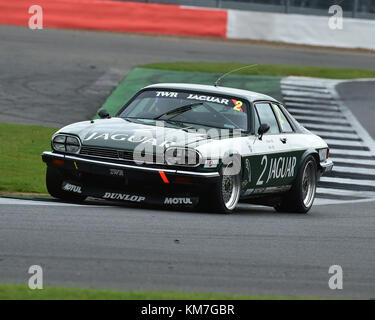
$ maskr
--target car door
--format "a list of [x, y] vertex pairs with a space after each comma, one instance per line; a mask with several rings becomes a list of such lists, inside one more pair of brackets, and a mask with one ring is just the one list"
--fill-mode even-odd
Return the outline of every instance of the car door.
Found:
[[289, 117], [287, 115], [286, 109], [281, 105], [277, 103], [272, 103], [273, 108], [280, 125], [281, 132], [281, 138], [285, 140], [288, 146], [287, 155], [296, 157], [295, 176], [303, 159], [303, 156], [309, 147], [311, 137], [301, 132], [297, 132], [296, 128], [292, 124]]
[[[252, 189], [254, 188], [253, 193], [278, 192], [283, 191], [290, 186], [295, 175], [295, 169], [297, 162], [297, 156], [290, 154], [290, 144], [288, 140], [288, 135], [281, 123], [282, 115], [277, 115], [281, 110], [276, 108], [277, 105], [269, 101], [259, 101], [254, 104], [255, 131], [256, 133], [260, 125], [265, 123], [270, 126], [270, 130], [261, 137], [253, 138], [253, 150], [250, 162], [253, 173]], [[285, 122], [285, 127], [288, 125]]]

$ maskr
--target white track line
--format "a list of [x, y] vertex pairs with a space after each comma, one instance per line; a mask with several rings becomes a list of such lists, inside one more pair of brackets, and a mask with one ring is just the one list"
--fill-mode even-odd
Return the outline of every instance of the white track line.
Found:
[[318, 187], [316, 191], [317, 193], [321, 193], [327, 195], [337, 195], [350, 196], [360, 198], [367, 198], [372, 197], [370, 198], [375, 198], [375, 192], [369, 191], [359, 191], [343, 189], [336, 189], [332, 188]]
[[354, 150], [350, 150], [340, 149], [330, 148], [330, 155], [331, 153], [333, 157], [338, 154], [346, 154], [352, 156], [366, 156], [370, 157], [373, 156], [371, 152], [369, 151]]
[[375, 169], [367, 168], [362, 168], [350, 167], [340, 166], [336, 165], [335, 167], [334, 165], [333, 171], [334, 171], [342, 173], [348, 173], [363, 174], [373, 176], [375, 176]]
[[345, 178], [327, 177], [324, 176], [320, 178], [320, 181], [324, 182], [328, 182], [344, 184], [352, 184], [364, 186], [368, 186], [375, 187], [375, 180], [367, 180], [353, 179]]
[[[308, 97], [312, 99], [318, 99], [319, 101], [323, 99], [326, 99], [331, 100], [332, 98], [330, 93], [314, 92], [308, 92]], [[282, 94], [289, 97], [306, 97], [306, 92], [299, 90], [282, 90]]]
[[375, 166], [375, 160], [368, 160], [362, 159], [348, 158], [334, 157], [333, 155], [329, 158], [334, 162], [338, 162], [352, 164], [372, 165]]
[[303, 86], [299, 85], [289, 84], [282, 83], [281, 85], [281, 89], [284, 90], [302, 90], [307, 92], [312, 91], [318, 92], [323, 91], [328, 92], [327, 88], [324, 86], [319, 87], [317, 86], [311, 87], [313, 86]]
[[[327, 199], [321, 198], [317, 198], [315, 202], [318, 205], [373, 201], [368, 199], [358, 200], [348, 200], [344, 197], [367, 198], [375, 198], [375, 191], [366, 191], [354, 190], [360, 187], [375, 187], [375, 168], [359, 168], [354, 165], [375, 165], [375, 159], [371, 159], [375, 153], [375, 143], [371, 137], [341, 100], [334, 86], [344, 81], [338, 80], [318, 79], [303, 77], [289, 77], [282, 80], [281, 85], [282, 92], [287, 109], [301, 124], [313, 133], [317, 135], [323, 136], [328, 145], [340, 147], [338, 148], [331, 148], [331, 158], [336, 163], [333, 168], [333, 172], [342, 173], [351, 173], [355, 179], [345, 178], [329, 177], [323, 176], [320, 181], [334, 184], [341, 188], [329, 187], [318, 187], [316, 192], [327, 195]], [[357, 174], [368, 176], [367, 180], [355, 178]], [[350, 150], [352, 148], [367, 147], [370, 151], [360, 150]], [[367, 159], [356, 159], [360, 156], [370, 157]], [[344, 158], [339, 155], [347, 155], [351, 158]], [[339, 196], [343, 196], [343, 199], [334, 199]], [[322, 123], [308, 123], [313, 121]], [[348, 124], [346, 127], [342, 124]], [[349, 167], [348, 163], [353, 165]]]
[[27, 205], [48, 206], [59, 206], [88, 207], [103, 207], [101, 206], [94, 205], [76, 204], [58, 202], [43, 201], [35, 200], [25, 200], [21, 199], [5, 198], [0, 197], [0, 205]]
[[369, 147], [373, 155], [375, 155], [375, 142], [366, 130], [360, 123], [350, 110], [340, 98], [339, 94], [336, 90], [336, 86], [338, 83], [347, 82], [356, 82], [352, 80], [348, 80], [346, 81], [342, 81], [334, 83], [329, 84], [329, 88], [331, 91], [332, 95], [340, 104], [340, 108], [347, 119], [349, 119], [352, 126], [361, 138], [364, 141], [365, 145]]
[[325, 99], [319, 99], [321, 100], [316, 99], [306, 98], [286, 97], [285, 96], [284, 101], [288, 101], [294, 103], [292, 102], [299, 103], [303, 103], [306, 105], [317, 105], [315, 106], [323, 105], [331, 107], [336, 107], [337, 105], [337, 103], [332, 101], [332, 102]]
[[342, 115], [339, 110], [331, 111], [324, 111], [324, 112], [320, 110], [305, 110], [296, 108], [292, 108], [290, 107], [288, 108], [287, 108], [290, 113], [294, 114], [307, 115], [315, 116], [319, 116], [321, 117], [323, 115], [327, 117], [333, 117], [342, 116]]
[[338, 105], [326, 104], [322, 103], [318, 105], [315, 105], [303, 103], [294, 102], [290, 101], [292, 102], [288, 102], [286, 107], [289, 111], [289, 108], [297, 108], [301, 110], [313, 110], [319, 108], [319, 109], [323, 109], [331, 111], [335, 111], [339, 110], [339, 106]]
[[341, 133], [329, 132], [315, 129], [311, 129], [310, 131], [315, 134], [317, 135], [331, 137], [337, 137], [353, 139], [359, 139], [360, 137], [358, 135], [350, 133]]
[[302, 123], [304, 127], [310, 128], [318, 130], [320, 129], [325, 130], [338, 130], [345, 131], [345, 133], [349, 133], [352, 134], [353, 128], [352, 128], [349, 126], [331, 125], [326, 125], [313, 123], [309, 123], [303, 124], [301, 121], [301, 125]]
[[332, 199], [316, 198], [314, 202], [314, 206], [329, 205], [343, 204], [343, 203], [347, 204], [348, 203], [360, 203], [375, 202], [375, 199], [369, 199], [351, 200], [342, 200]]
[[303, 123], [304, 119], [308, 124], [309, 119], [310, 120], [318, 121], [325, 124], [326, 123], [332, 125], [339, 126], [345, 124], [349, 125], [346, 127], [348, 128], [349, 127], [350, 129], [350, 124], [347, 120], [342, 118], [338, 118], [332, 119], [332, 117], [324, 117], [323, 113], [319, 116], [313, 115], [308, 116], [298, 115], [294, 115], [292, 116], [300, 122]]
[[324, 139], [328, 145], [336, 145], [345, 146], [362, 147], [366, 147], [363, 143], [358, 141], [342, 140], [331, 139], [325, 138], [327, 139]]

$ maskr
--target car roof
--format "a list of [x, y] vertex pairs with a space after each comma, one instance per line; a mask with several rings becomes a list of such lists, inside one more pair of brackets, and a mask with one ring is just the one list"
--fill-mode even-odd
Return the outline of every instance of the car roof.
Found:
[[195, 91], [205, 93], [227, 95], [244, 98], [252, 102], [259, 100], [268, 100], [278, 102], [277, 100], [267, 95], [251, 91], [233, 88], [227, 87], [216, 86], [195, 84], [183, 83], [161, 83], [157, 84], [150, 85], [142, 89], [161, 89], [182, 90]]

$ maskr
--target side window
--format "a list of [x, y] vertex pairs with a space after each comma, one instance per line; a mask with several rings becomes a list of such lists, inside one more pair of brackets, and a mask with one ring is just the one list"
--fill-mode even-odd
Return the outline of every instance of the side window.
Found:
[[258, 112], [260, 118], [260, 122], [262, 123], [266, 123], [270, 126], [270, 130], [266, 133], [271, 134], [276, 134], [280, 133], [279, 127], [276, 119], [274, 113], [271, 108], [271, 105], [267, 103], [259, 103], [255, 105], [255, 106]]
[[255, 126], [255, 134], [259, 133], [258, 132], [258, 130], [260, 126], [260, 122], [258, 114], [256, 110], [254, 110]]
[[288, 120], [280, 108], [277, 104], [272, 104], [273, 107], [278, 118], [283, 132], [293, 132], [293, 130]]

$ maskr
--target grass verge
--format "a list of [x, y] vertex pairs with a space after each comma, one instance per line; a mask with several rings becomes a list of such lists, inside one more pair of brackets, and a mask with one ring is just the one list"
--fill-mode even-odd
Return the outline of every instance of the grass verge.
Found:
[[1, 170], [0, 179], [0, 191], [24, 192], [39, 193], [47, 193], [45, 185], [45, 166], [41, 159], [41, 155], [43, 151], [51, 149], [50, 144], [52, 134], [58, 129], [48, 127], [25, 125], [10, 124], [0, 123], [0, 166]]
[[0, 284], [0, 300], [292, 300], [304, 300], [310, 298], [286, 297], [260, 296], [232, 295], [230, 294], [203, 293], [180, 292], [166, 291], [123, 291], [96, 289], [71, 288], [57, 287], [47, 287], [42, 290], [30, 290], [26, 285], [10, 284]]
[[[246, 75], [277, 76], [283, 77], [290, 76], [298, 76], [315, 77], [333, 79], [343, 79], [366, 78], [375, 78], [375, 70], [356, 69], [346, 68], [335, 68], [323, 67], [301, 66], [279, 65], [267, 65], [259, 64], [257, 66], [241, 70], [235, 73], [236, 74]], [[139, 66], [143, 68], [165, 70], [169, 70], [189, 72], [203, 72], [218, 73], [222, 74], [235, 69], [252, 64], [238, 63], [217, 63], [195, 62], [174, 62], [172, 63], [155, 63]]]

